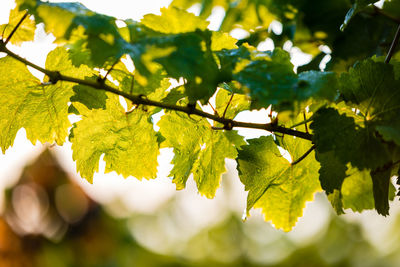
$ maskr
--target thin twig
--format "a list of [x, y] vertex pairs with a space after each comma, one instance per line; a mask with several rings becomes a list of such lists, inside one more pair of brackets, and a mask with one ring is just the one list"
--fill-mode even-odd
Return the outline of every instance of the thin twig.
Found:
[[292, 161], [291, 166], [293, 166], [297, 164], [307, 157], [316, 147], [315, 143], [311, 148], [307, 151], [299, 158], [293, 162]]
[[92, 80], [86, 80], [63, 75], [57, 71], [52, 71], [43, 68], [25, 59], [14, 53], [7, 48], [6, 47], [4, 42], [0, 40], [0, 52], [4, 52], [9, 56], [47, 75], [52, 83], [55, 83], [59, 81], [63, 81], [75, 83], [88, 86], [99, 90], [103, 90], [123, 97], [129, 100], [134, 104], [139, 105], [143, 105], [159, 107], [165, 109], [182, 112], [191, 115], [196, 115], [205, 118], [207, 118], [220, 123], [224, 125], [225, 129], [240, 128], [248, 128], [265, 130], [271, 132], [276, 132], [293, 136], [312, 141], [312, 134], [295, 130], [280, 126], [273, 122], [271, 123], [254, 123], [242, 122], [220, 117], [214, 114], [211, 114], [191, 106], [190, 105], [182, 106], [161, 102], [155, 101], [145, 98], [140, 95], [133, 95], [119, 90], [107, 84]]
[[4, 27], [1, 35], [2, 39], [1, 39], [2, 41], [6, 30], [8, 26], [8, 24], [6, 24], [5, 27]]
[[28, 15], [28, 12], [26, 12], [22, 17], [20, 20], [11, 32], [5, 41], [4, 44], [7, 45], [7, 44], [11, 39], [17, 30]]
[[105, 75], [102, 79], [104, 81], [105, 81], [107, 77], [114, 68], [116, 64], [121, 60], [119, 58], [118, 60], [114, 62]]
[[229, 106], [234, 96], [234, 93], [232, 93], [230, 98], [224, 110], [222, 117], [225, 118], [226, 113]]
[[215, 115], [219, 116], [218, 112], [217, 111], [210, 102], [211, 101], [208, 101], [208, 105], [210, 106], [213, 111]]
[[308, 133], [309, 133], [307, 123], [306, 117], [306, 113], [304, 112], [303, 111], [303, 115], [305, 123], [304, 122], [305, 127], [305, 131]]
[[397, 29], [396, 33], [392, 42], [391, 46], [387, 55], [384, 62], [387, 63], [389, 63], [391, 58], [393, 55], [399, 40], [400, 36], [400, 23]]

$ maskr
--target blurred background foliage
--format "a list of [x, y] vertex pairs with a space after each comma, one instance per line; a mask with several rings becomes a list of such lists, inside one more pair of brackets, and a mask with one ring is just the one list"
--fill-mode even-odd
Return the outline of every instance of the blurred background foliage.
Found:
[[189, 235], [182, 235], [185, 227], [191, 227], [179, 207], [178, 198], [172, 197], [153, 214], [135, 213], [127, 213], [123, 216], [115, 216], [110, 211], [123, 208], [121, 203], [112, 203], [108, 206], [101, 205], [90, 198], [62, 169], [51, 151], [46, 149], [32, 162], [25, 167], [18, 182], [7, 190], [3, 214], [0, 220], [0, 267], [22, 266], [26, 267], [33, 266], [47, 267], [88, 266], [109, 267], [118, 266], [308, 266], [398, 266], [399, 261], [400, 217], [398, 214], [394, 226], [389, 232], [388, 241], [391, 247], [390, 251], [382, 252], [367, 240], [359, 224], [347, 221], [331, 212], [326, 224], [310, 238], [297, 242], [281, 231], [275, 229], [261, 220], [253, 219], [243, 222], [237, 211], [228, 208], [233, 193], [225, 192], [223, 199], [226, 203], [227, 214], [220, 222], [197, 229]]
[[[357, 61], [374, 55], [381, 56], [387, 52], [400, 19], [400, 6], [399, 1], [387, 1], [380, 3], [381, 8], [371, 5], [364, 9], [355, 16], [344, 30], [340, 29], [347, 11], [351, 8], [354, 1], [348, 0], [300, 0], [296, 1], [286, 0], [173, 0], [172, 5], [184, 9], [198, 7], [200, 16], [207, 18], [215, 12], [215, 8], [223, 8], [224, 14], [219, 29], [228, 32], [237, 29], [247, 30], [248, 34], [241, 39], [239, 43], [247, 42], [256, 47], [267, 39], [272, 40], [275, 47], [284, 47], [286, 42], [290, 41], [292, 45], [299, 48], [303, 52], [312, 56], [312, 61], [305, 65], [298, 68], [299, 72], [309, 70], [319, 70], [322, 59], [328, 55], [330, 60], [325, 70], [333, 70], [337, 72], [345, 71]], [[279, 27], [276, 27], [276, 22], [279, 22]], [[322, 46], [326, 46], [324, 50]]]

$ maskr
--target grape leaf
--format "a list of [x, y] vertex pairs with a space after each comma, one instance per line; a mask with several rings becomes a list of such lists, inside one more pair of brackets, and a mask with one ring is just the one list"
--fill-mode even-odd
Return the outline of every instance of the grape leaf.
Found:
[[227, 33], [223, 32], [212, 32], [211, 45], [211, 50], [214, 51], [220, 51], [224, 49], [236, 49], [237, 47], [236, 42], [237, 44], [237, 40], [231, 36]]
[[194, 32], [196, 29], [203, 30], [207, 29], [209, 22], [202, 19], [189, 12], [179, 9], [175, 7], [170, 7], [168, 8], [161, 8], [161, 14], [160, 16], [152, 14], [145, 15], [141, 21], [143, 25], [157, 32], [169, 34], [175, 34], [187, 32]]
[[370, 175], [371, 175], [372, 180], [373, 184], [373, 194], [374, 198], [375, 208], [379, 214], [384, 215], [384, 216], [389, 215], [389, 202], [388, 204], [389, 196], [389, 187], [391, 175], [391, 168], [382, 168], [384, 169], [380, 169], [372, 171]]
[[347, 176], [343, 182], [341, 191], [342, 195], [343, 208], [349, 208], [355, 211], [360, 212], [366, 209], [372, 209], [375, 207], [372, 186], [372, 181], [369, 170], [365, 170], [361, 171], [349, 165], [346, 174]]
[[70, 98], [71, 102], [79, 102], [85, 105], [87, 108], [92, 109], [100, 109], [98, 108], [104, 109], [106, 108], [106, 104], [107, 96], [105, 92], [101, 90], [97, 90], [91, 87], [82, 85], [77, 85], [73, 87], [74, 93], [74, 95]]
[[382, 8], [383, 12], [386, 14], [392, 15], [395, 18], [400, 19], [400, 15], [399, 17], [400, 11], [400, 1], [398, 0], [392, 0], [390, 1], [385, 1]]
[[128, 47], [126, 41], [122, 38], [116, 25], [114, 17], [103, 15], [93, 12], [80, 3], [53, 3], [38, 1], [21, 1], [20, 5], [20, 9], [27, 8], [34, 16], [37, 23], [44, 22], [46, 31], [55, 35], [58, 41], [63, 42], [67, 40], [70, 44], [71, 48], [76, 51], [85, 51], [90, 57], [91, 63], [97, 66], [102, 66], [107, 62], [113, 63], [123, 55]]
[[[97, 73], [91, 69], [87, 66], [83, 64], [78, 67], [74, 67], [71, 59], [71, 55], [69, 50], [68, 52], [64, 47], [59, 47], [49, 54], [48, 58], [53, 63], [45, 65], [47, 69], [57, 71], [64, 75], [69, 76], [80, 79], [88, 79], [95, 80], [96, 78], [94, 75]], [[50, 86], [73, 89], [74, 94], [70, 98], [71, 102], [79, 102], [86, 105], [89, 108], [105, 108], [105, 105], [107, 97], [105, 91], [95, 89], [87, 86], [81, 85], [75, 85], [69, 82], [60, 81], [56, 84]]]
[[119, 86], [121, 90], [130, 94], [144, 95], [147, 96], [152, 93], [157, 89], [161, 87], [168, 89], [170, 84], [166, 78], [166, 73], [161, 67], [156, 69], [151, 76], [147, 78], [142, 76], [139, 72], [135, 72], [131, 73], [126, 67], [124, 63], [120, 62], [113, 67], [110, 74], [113, 78], [119, 82]]
[[[34, 21], [29, 18], [29, 16], [19, 25], [18, 29], [10, 40], [11, 43], [17, 45], [21, 44], [23, 42], [29, 41], [33, 41], [35, 33], [36, 26]], [[24, 11], [20, 11], [16, 8], [12, 10], [11, 9], [9, 19], [9, 23], [7, 24], [0, 25], [0, 33], [2, 33], [2, 40], [6, 40], [17, 25], [23, 17], [26, 12]]]
[[70, 138], [72, 144], [73, 158], [77, 164], [77, 171], [90, 182], [93, 182], [93, 174], [98, 170], [100, 157], [104, 154], [104, 160], [106, 163], [105, 173], [114, 171], [126, 177], [133, 176], [139, 179], [144, 178], [148, 179], [156, 177], [157, 169], [157, 157], [159, 153], [159, 147], [156, 134], [150, 121], [148, 113], [138, 108], [127, 114], [118, 101], [117, 96], [109, 95], [107, 101], [107, 105], [106, 109], [97, 109], [89, 110], [83, 105], [79, 103], [74, 104], [82, 116], [82, 120], [75, 123]]
[[[352, 117], [348, 117], [344, 114], [340, 115], [336, 109], [332, 108], [322, 108], [315, 113], [310, 128], [314, 130], [313, 141], [316, 145], [316, 150], [321, 153], [333, 151], [336, 158], [340, 160], [344, 164], [351, 162], [353, 166], [362, 169], [368, 168], [373, 169], [383, 166], [390, 161], [390, 156], [385, 144], [381, 143], [368, 128], [362, 128], [357, 125]], [[349, 150], [350, 146], [354, 149]]]
[[344, 214], [342, 199], [342, 196], [340, 191], [335, 189], [333, 192], [327, 195], [328, 199], [330, 202], [335, 211], [338, 215]]
[[350, 105], [359, 109], [365, 118], [383, 137], [386, 141], [394, 141], [400, 145], [400, 139], [398, 135], [400, 127], [398, 120], [400, 113], [400, 107], [398, 103], [400, 103], [400, 81], [396, 79], [392, 65], [381, 62], [374, 62], [371, 58], [358, 63], [347, 73], [342, 74], [340, 78], [340, 91], [344, 100]]
[[[26, 131], [28, 139], [33, 143], [37, 141], [50, 143], [55, 142], [60, 145], [65, 141], [70, 125], [68, 118], [68, 103], [73, 94], [72, 83], [60, 81], [55, 84], [41, 84], [39, 80], [33, 76], [23, 64], [9, 57], [5, 57], [0, 60], [1, 84], [0, 88], [1, 102], [1, 111], [3, 115], [1, 121], [1, 147], [4, 152], [12, 144], [18, 130], [23, 127]], [[45, 67], [49, 70], [56, 70], [65, 75], [73, 75], [76, 77], [83, 77], [92, 71], [83, 67], [78, 69], [73, 67], [69, 61], [68, 54], [64, 48], [57, 48], [48, 54]]]
[[175, 156], [172, 161], [174, 166], [170, 174], [178, 190], [183, 189], [185, 186], [190, 174], [193, 173], [193, 177], [196, 182], [200, 194], [204, 195], [209, 198], [213, 198], [220, 184], [221, 176], [226, 171], [225, 166], [225, 158], [235, 158], [237, 154], [236, 148], [232, 142], [232, 133], [227, 134], [223, 131], [216, 131], [211, 129], [211, 126], [206, 119], [199, 119], [198, 117], [188, 118], [187, 115], [178, 114], [174, 112], [169, 112], [162, 117], [158, 124], [160, 128], [160, 132], [165, 139], [166, 146], [173, 147]]
[[216, 99], [216, 105], [215, 109], [221, 117], [225, 111], [225, 118], [228, 118], [233, 119], [239, 112], [250, 109], [250, 102], [247, 96], [240, 94], [233, 94], [232, 96], [232, 93], [226, 90], [221, 89], [217, 92]]
[[293, 66], [290, 62], [290, 56], [284, 51], [276, 48], [267, 60], [256, 60], [251, 62], [243, 69], [237, 73], [233, 73], [233, 79], [238, 81], [249, 89], [253, 108], [259, 108], [268, 106], [272, 104], [277, 105], [287, 102], [291, 103], [296, 97], [296, 93], [297, 77], [293, 70]]
[[316, 153], [316, 159], [320, 162], [321, 166], [319, 173], [320, 174], [319, 178], [321, 185], [322, 189], [324, 189], [328, 195], [336, 190], [340, 191], [343, 181], [346, 176], [346, 171], [347, 169], [346, 164], [342, 163], [335, 155], [332, 151], [322, 153]]
[[334, 72], [307, 71], [299, 74], [299, 80], [307, 83], [302, 86], [303, 90], [299, 90], [301, 95], [300, 99], [314, 98], [320, 100], [327, 100], [334, 101], [338, 96], [338, 91], [339, 87], [338, 80]]
[[[131, 57], [132, 57], [139, 72], [143, 75], [148, 76], [153, 75], [151, 69], [154, 68], [154, 62], [161, 64], [164, 68], [169, 76], [176, 79], [183, 77], [187, 80], [185, 87], [186, 93], [189, 97], [190, 102], [194, 102], [199, 99], [204, 105], [214, 93], [220, 81], [217, 65], [211, 52], [211, 32], [207, 31], [203, 32], [197, 30], [196, 32], [176, 34], [165, 37], [157, 37], [145, 39], [141, 42], [134, 44], [130, 52]], [[206, 44], [206, 49], [204, 52], [204, 44]]]
[[[306, 202], [312, 199], [314, 193], [320, 189], [318, 178], [316, 174], [319, 167], [317, 162], [315, 161], [313, 152], [297, 165], [292, 166], [280, 153], [272, 137], [271, 136], [248, 140], [249, 144], [242, 147], [237, 158], [239, 175], [242, 182], [245, 186], [245, 190], [249, 192], [247, 200], [247, 213], [252, 208], [262, 208], [266, 220], [271, 220], [275, 227], [288, 231], [294, 226], [297, 220], [301, 215]], [[285, 137], [284, 141], [285, 147], [291, 155], [292, 159], [296, 159], [303, 155], [310, 147], [310, 142], [297, 138]]]
[[60, 41], [65, 38], [65, 36], [69, 28], [72, 24], [73, 19], [78, 15], [84, 15], [90, 12], [85, 6], [80, 3], [52, 3], [39, 1], [25, 0], [18, 0], [17, 3], [20, 10], [28, 9], [29, 13], [33, 14], [37, 24], [44, 22], [46, 32], [51, 33]]

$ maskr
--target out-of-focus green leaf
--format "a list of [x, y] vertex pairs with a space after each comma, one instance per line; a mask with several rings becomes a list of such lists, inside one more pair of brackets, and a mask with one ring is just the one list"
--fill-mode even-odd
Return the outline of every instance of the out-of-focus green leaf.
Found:
[[145, 15], [141, 21], [143, 25], [157, 32], [169, 34], [175, 34], [187, 32], [194, 32], [196, 29], [203, 30], [207, 29], [209, 22], [202, 19], [189, 12], [173, 7], [167, 8], [161, 8], [161, 15], [157, 15], [151, 14]]
[[370, 4], [377, 2], [377, 0], [355, 0], [352, 6], [346, 15], [343, 23], [341, 27], [342, 32], [343, 31], [349, 23], [352, 18], [359, 12], [363, 10], [364, 8]]
[[342, 190], [343, 208], [349, 208], [355, 211], [360, 212], [366, 209], [372, 209], [375, 207], [372, 186], [373, 188], [370, 172], [366, 170], [361, 171], [348, 165], [348, 169], [346, 173], [348, 176], [344, 181], [342, 186]]

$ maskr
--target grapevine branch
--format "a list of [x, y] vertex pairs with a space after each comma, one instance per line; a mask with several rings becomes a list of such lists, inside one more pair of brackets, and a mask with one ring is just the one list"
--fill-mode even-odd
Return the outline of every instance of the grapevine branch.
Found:
[[52, 71], [41, 67], [25, 59], [11, 51], [6, 47], [6, 43], [2, 40], [0, 40], [0, 51], [28, 66], [29, 66], [43, 73], [49, 77], [50, 81], [54, 84], [60, 81], [70, 82], [91, 87], [95, 89], [102, 90], [121, 96], [129, 100], [136, 105], [143, 105], [159, 107], [164, 109], [182, 112], [191, 115], [196, 115], [205, 118], [207, 118], [220, 123], [224, 125], [224, 129], [229, 130], [233, 128], [248, 128], [265, 130], [271, 132], [275, 132], [293, 136], [312, 141], [312, 134], [295, 130], [278, 125], [275, 123], [253, 123], [236, 121], [234, 120], [221, 117], [215, 114], [211, 114], [191, 106], [192, 105], [182, 106], [150, 100], [139, 95], [133, 95], [119, 90], [100, 81], [86, 80], [64, 75], [57, 71]]

